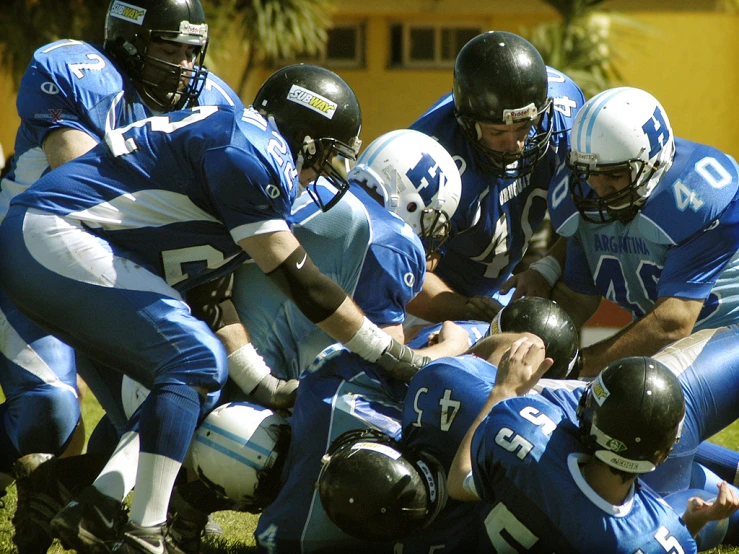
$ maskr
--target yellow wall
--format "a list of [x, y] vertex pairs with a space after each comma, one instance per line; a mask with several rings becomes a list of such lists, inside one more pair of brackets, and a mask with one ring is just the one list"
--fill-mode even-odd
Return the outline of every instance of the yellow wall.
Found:
[[[651, 32], [636, 43], [631, 39], [619, 42], [624, 58], [617, 63], [628, 85], [644, 88], [655, 95], [664, 105], [678, 136], [713, 145], [739, 158], [739, 65], [734, 58], [739, 49], [739, 16], [704, 12], [628, 12], [629, 16], [649, 26]], [[366, 144], [383, 132], [408, 125], [437, 99], [451, 89], [452, 70], [400, 70], [387, 68], [389, 23], [403, 20], [469, 23], [474, 14], [386, 12], [380, 13], [376, 10], [367, 16], [367, 64], [363, 70], [337, 70], [356, 91], [364, 112], [363, 140]], [[0, 73], [0, 141], [7, 154], [11, 151], [18, 122], [14, 96], [10, 91], [7, 77]], [[551, 12], [541, 11], [523, 14], [486, 15], [471, 20], [483, 22], [488, 28], [520, 32], [551, 16]], [[240, 63], [233, 58], [233, 50], [229, 49], [232, 57], [229, 61], [214, 59], [218, 74], [235, 87]], [[243, 97], [248, 103], [269, 71], [254, 71]], [[337, 18], [362, 16], [357, 9], [348, 14], [340, 9]]]
[[739, 49], [739, 16], [722, 14], [695, 13], [665, 14], [644, 13], [631, 15], [650, 26], [653, 34], [645, 38], [642, 44], [634, 45], [630, 42], [623, 47], [627, 57], [620, 64], [627, 84], [645, 89], [658, 98], [665, 108], [677, 136], [714, 146], [739, 159], [739, 62], [735, 59]]

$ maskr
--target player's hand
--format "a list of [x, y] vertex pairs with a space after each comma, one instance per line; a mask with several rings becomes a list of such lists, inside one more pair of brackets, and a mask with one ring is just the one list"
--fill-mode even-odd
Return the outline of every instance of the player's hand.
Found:
[[503, 284], [500, 289], [500, 294], [504, 295], [508, 293], [512, 287], [516, 289], [510, 301], [526, 296], [534, 296], [546, 298], [550, 298], [551, 294], [552, 288], [542, 274], [532, 269], [528, 269], [518, 274], [514, 275]]
[[707, 501], [697, 496], [689, 498], [686, 508], [686, 516], [689, 512], [691, 516], [697, 519], [703, 520], [704, 524], [710, 521], [720, 520], [730, 516], [739, 509], [739, 497], [734, 488], [730, 486], [723, 480], [718, 486], [719, 492], [716, 498], [712, 501]]
[[509, 391], [512, 396], [519, 396], [528, 392], [554, 363], [553, 359], [545, 357], [545, 346], [542, 340], [534, 335], [528, 334], [513, 342], [509, 350], [504, 354], [498, 367], [495, 387]]
[[295, 403], [299, 380], [295, 379], [287, 380], [282, 380], [270, 374], [266, 374], [250, 395], [256, 403], [271, 409], [288, 409], [293, 407]]
[[429, 335], [428, 342], [428, 346], [444, 343], [451, 345], [457, 344], [461, 353], [467, 350], [470, 345], [469, 335], [463, 327], [451, 321], [444, 321], [440, 329], [436, 332]]
[[465, 305], [465, 319], [489, 322], [493, 320], [497, 314], [503, 307], [501, 303], [491, 297], [485, 296], [474, 296], [469, 298]]

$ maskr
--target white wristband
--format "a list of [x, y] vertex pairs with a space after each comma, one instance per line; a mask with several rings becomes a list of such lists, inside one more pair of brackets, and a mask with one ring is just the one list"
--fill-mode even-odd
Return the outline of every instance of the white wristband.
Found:
[[348, 349], [357, 354], [364, 359], [372, 363], [376, 362], [392, 342], [392, 338], [373, 323], [369, 319], [365, 317], [361, 326], [352, 338], [344, 344]]
[[531, 264], [529, 268], [539, 272], [549, 284], [552, 288], [562, 275], [562, 269], [558, 260], [553, 255], [548, 255], [543, 258]]
[[248, 343], [232, 353], [228, 355], [228, 369], [230, 378], [235, 382], [244, 393], [250, 394], [265, 376], [271, 373], [270, 369], [251, 343]]

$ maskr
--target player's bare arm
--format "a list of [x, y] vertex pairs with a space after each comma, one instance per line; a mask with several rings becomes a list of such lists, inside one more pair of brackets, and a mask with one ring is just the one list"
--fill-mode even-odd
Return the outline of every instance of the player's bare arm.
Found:
[[690, 335], [703, 305], [703, 301], [671, 297], [663, 297], [658, 299], [650, 312], [640, 319], [629, 324], [613, 336], [583, 349], [580, 353], [582, 366], [579, 373], [579, 377], [590, 377], [596, 375], [611, 362], [626, 356], [651, 356], [665, 346]]
[[59, 166], [88, 152], [98, 144], [98, 140], [87, 133], [76, 129], [66, 128], [51, 131], [45, 139], [42, 146], [52, 170]]

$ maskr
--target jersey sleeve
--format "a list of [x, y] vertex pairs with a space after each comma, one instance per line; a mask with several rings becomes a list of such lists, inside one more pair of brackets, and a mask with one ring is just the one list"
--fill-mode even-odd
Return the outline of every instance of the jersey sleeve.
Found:
[[36, 51], [33, 58], [21, 80], [17, 97], [17, 111], [29, 136], [36, 144], [41, 144], [50, 131], [62, 128], [76, 129], [98, 138], [104, 136], [110, 103], [114, 101], [116, 94], [122, 97], [122, 80], [119, 72], [101, 52], [86, 43], [68, 40], [54, 43]]
[[700, 232], [682, 243], [668, 250], [666, 261], [657, 285], [658, 297], [677, 297], [695, 299], [704, 299], [708, 297], [718, 278], [739, 249], [739, 222], [725, 223], [719, 221], [718, 225], [706, 231]]
[[555, 406], [536, 395], [513, 398], [497, 403], [474, 433], [471, 448], [472, 472], [475, 488], [480, 498], [486, 502], [495, 502], [495, 474], [501, 469], [538, 463], [545, 451], [549, 438], [563, 417], [563, 412]]
[[365, 315], [376, 325], [388, 325], [404, 323], [406, 306], [420, 291], [425, 275], [425, 265], [406, 253], [387, 245], [372, 243], [365, 259], [354, 296], [355, 302], [364, 307]]
[[208, 152], [204, 155], [203, 166], [203, 174], [207, 176], [216, 210], [236, 242], [254, 235], [262, 233], [289, 229], [286, 221], [290, 212], [291, 196], [286, 186], [272, 184], [281, 182], [258, 157], [236, 147], [230, 146]]

